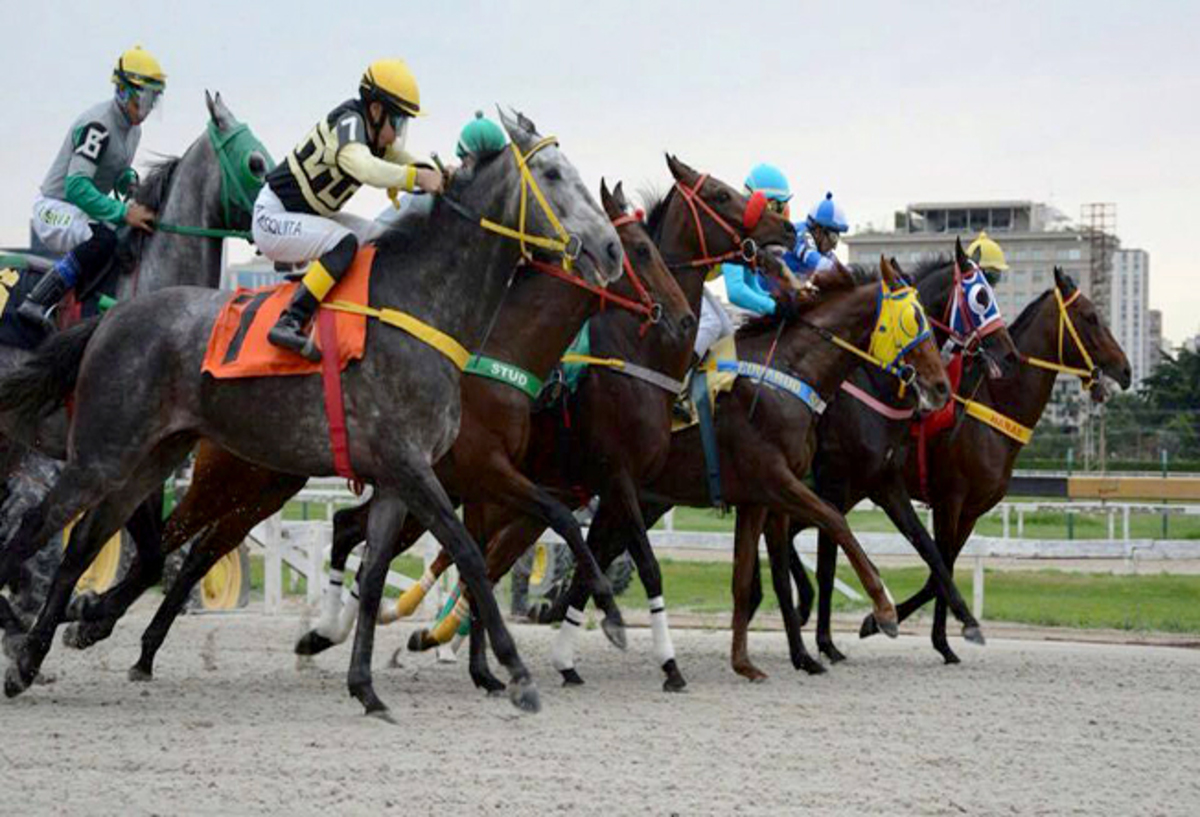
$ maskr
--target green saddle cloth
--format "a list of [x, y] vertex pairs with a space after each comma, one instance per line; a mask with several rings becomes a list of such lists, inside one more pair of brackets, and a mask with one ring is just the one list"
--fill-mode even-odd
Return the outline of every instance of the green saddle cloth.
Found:
[[[570, 392], [574, 393], [577, 389], [588, 364], [584, 363], [562, 363], [563, 380]], [[585, 322], [578, 334], [564, 354], [569, 355], [590, 355], [590, 322]]]

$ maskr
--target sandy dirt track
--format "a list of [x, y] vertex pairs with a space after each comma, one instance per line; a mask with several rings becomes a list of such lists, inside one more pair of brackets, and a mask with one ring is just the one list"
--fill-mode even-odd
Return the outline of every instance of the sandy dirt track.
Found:
[[56, 646], [46, 665], [59, 679], [0, 705], [0, 814], [144, 814], [355, 813], [462, 814], [1181, 814], [1200, 814], [1200, 650], [997, 640], [980, 650], [955, 641], [965, 664], [943, 668], [923, 637], [860, 642], [843, 632], [839, 641], [852, 660], [819, 678], [791, 671], [782, 633], [752, 633], [751, 651], [771, 680], [751, 686], [727, 668], [728, 633], [676, 630], [676, 648], [691, 691], [674, 696], [661, 692], [646, 630], [632, 630], [630, 652], [617, 653], [593, 630], [579, 639], [584, 688], [562, 690], [547, 659], [551, 630], [522, 626], [514, 629], [524, 657], [540, 682], [545, 710], [537, 716], [520, 715], [505, 699], [486, 699], [471, 688], [464, 664], [435, 664], [430, 656], [405, 656], [400, 669], [383, 666], [409, 629], [392, 626], [378, 638], [377, 690], [392, 707], [399, 727], [364, 718], [344, 690], [346, 651], [339, 649], [300, 671], [290, 648], [299, 628], [296, 618], [241, 614], [182, 619], [161, 654], [155, 682], [136, 686], [125, 679], [151, 608], [141, 604], [110, 641], [81, 654]]

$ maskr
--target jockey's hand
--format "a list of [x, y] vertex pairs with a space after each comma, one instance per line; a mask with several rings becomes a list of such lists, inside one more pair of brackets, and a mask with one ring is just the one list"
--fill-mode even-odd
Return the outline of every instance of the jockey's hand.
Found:
[[819, 298], [821, 292], [818, 286], [811, 280], [807, 280], [799, 284], [798, 288], [794, 291], [793, 296], [796, 300], [798, 304], [806, 305], [814, 302]]
[[789, 322], [795, 319], [799, 316], [800, 312], [798, 303], [790, 296], [786, 294], [779, 294], [772, 297], [775, 303], [775, 309], [774, 314], [782, 318], [784, 321]]
[[416, 183], [417, 187], [426, 192], [434, 194], [439, 194], [443, 192], [445, 181], [441, 173], [437, 170], [421, 167], [417, 168]]
[[156, 216], [154, 211], [137, 202], [132, 202], [127, 205], [124, 221], [131, 227], [151, 233], [154, 229], [154, 223]]

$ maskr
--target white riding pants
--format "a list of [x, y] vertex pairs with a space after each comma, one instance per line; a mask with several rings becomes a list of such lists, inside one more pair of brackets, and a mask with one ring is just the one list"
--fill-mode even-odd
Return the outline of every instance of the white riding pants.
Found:
[[317, 259], [332, 249], [348, 235], [355, 234], [360, 244], [366, 243], [376, 232], [375, 223], [368, 219], [346, 213], [338, 213], [329, 218], [321, 216], [287, 211], [268, 185], [264, 185], [255, 202], [252, 231], [255, 243], [260, 251], [272, 261], [290, 264], [296, 264]]
[[694, 346], [694, 351], [698, 358], [702, 359], [707, 351], [717, 340], [734, 332], [734, 327], [731, 319], [718, 299], [705, 287], [703, 291], [698, 330]]
[[31, 225], [35, 235], [54, 253], [64, 255], [91, 238], [93, 234], [87, 214], [79, 208], [68, 202], [39, 195], [34, 203]]

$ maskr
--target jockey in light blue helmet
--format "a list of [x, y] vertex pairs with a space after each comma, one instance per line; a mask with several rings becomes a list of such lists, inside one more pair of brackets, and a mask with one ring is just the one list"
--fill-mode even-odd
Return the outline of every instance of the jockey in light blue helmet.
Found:
[[812, 207], [804, 224], [797, 224], [797, 241], [794, 249], [784, 255], [784, 260], [788, 267], [799, 276], [804, 277], [816, 272], [831, 269], [835, 266], [834, 252], [841, 234], [850, 229], [844, 209], [832, 199], [834, 195], [830, 192]]
[[[771, 293], [773, 289], [766, 279], [750, 268], [738, 263], [724, 263], [721, 268], [729, 301], [734, 305], [760, 315], [775, 314], [776, 302]], [[751, 170], [744, 182], [746, 193], [751, 196], [758, 191], [765, 196], [768, 209], [787, 218], [789, 214], [789, 202], [792, 196], [787, 178], [778, 168], [770, 164], [760, 163]]]

